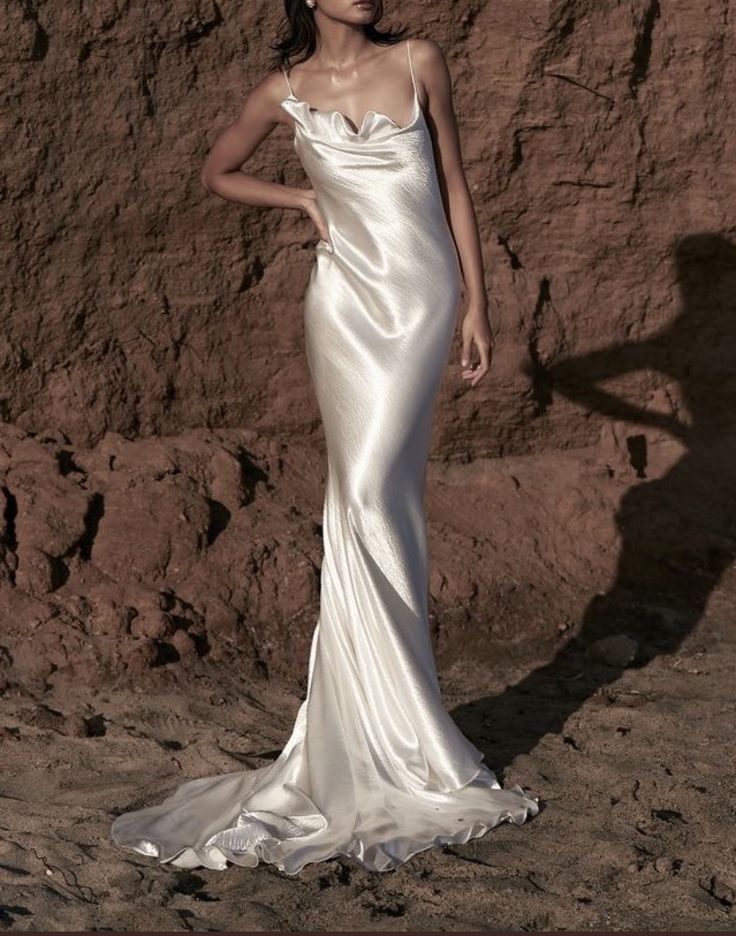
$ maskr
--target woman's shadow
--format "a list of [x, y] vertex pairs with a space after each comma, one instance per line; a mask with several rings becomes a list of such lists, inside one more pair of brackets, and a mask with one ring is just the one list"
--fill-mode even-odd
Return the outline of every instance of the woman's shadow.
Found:
[[[550, 390], [633, 427], [626, 443], [633, 472], [640, 478], [647, 478], [647, 438], [635, 425], [663, 430], [686, 445], [686, 452], [662, 477], [635, 484], [624, 493], [616, 517], [622, 543], [614, 581], [606, 593], [591, 597], [580, 626], [552, 660], [495, 698], [487, 698], [453, 711], [460, 725], [476, 736], [479, 717], [492, 728], [475, 739], [478, 746], [490, 748], [492, 759], [508, 764], [518, 753], [529, 752], [546, 733], [560, 733], [567, 718], [584, 700], [619, 677], [622, 669], [599, 662], [584, 651], [594, 642], [609, 635], [626, 634], [639, 645], [630, 667], [642, 667], [658, 655], [675, 653], [700, 620], [710, 596], [736, 555], [736, 247], [718, 234], [695, 234], [684, 237], [675, 245], [674, 258], [682, 310], [669, 326], [645, 341], [613, 346], [552, 365], [543, 374]], [[629, 371], [661, 371], [677, 381], [686, 414], [649, 411], [608, 392], [595, 384]]]

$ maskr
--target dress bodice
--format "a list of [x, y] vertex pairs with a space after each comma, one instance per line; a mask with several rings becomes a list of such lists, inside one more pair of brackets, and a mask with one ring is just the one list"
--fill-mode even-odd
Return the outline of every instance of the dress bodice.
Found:
[[317, 253], [358, 252], [379, 270], [387, 256], [413, 251], [417, 261], [430, 263], [438, 256], [445, 259], [439, 271], [453, 280], [459, 276], [454, 244], [447, 220], [437, 174], [432, 139], [420, 101], [409, 52], [409, 61], [413, 91], [412, 111], [408, 123], [401, 125], [379, 110], [367, 110], [357, 132], [341, 111], [317, 109], [295, 95], [284, 69], [289, 94], [280, 105], [294, 120], [293, 145], [313, 189], [328, 228], [332, 249], [321, 239], [317, 245]]

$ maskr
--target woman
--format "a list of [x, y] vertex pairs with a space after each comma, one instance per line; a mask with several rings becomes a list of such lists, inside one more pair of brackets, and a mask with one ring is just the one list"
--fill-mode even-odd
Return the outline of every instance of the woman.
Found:
[[[396, 868], [414, 854], [439, 843], [465, 842], [507, 819], [519, 825], [540, 806], [517, 785], [505, 790], [443, 707], [428, 626], [428, 575], [423, 495], [434, 401], [451, 347], [463, 273], [468, 302], [463, 322], [463, 378], [475, 387], [489, 368], [491, 343], [478, 230], [462, 167], [448, 72], [439, 47], [432, 40], [402, 40], [402, 32], [379, 32], [380, 0], [286, 0], [290, 34], [279, 46], [281, 64], [252, 90], [237, 121], [218, 138], [201, 173], [205, 189], [233, 202], [301, 210], [313, 220], [319, 237], [304, 304], [306, 352], [325, 429], [328, 456], [320, 614], [312, 639], [307, 690], [290, 737], [277, 760], [266, 767], [188, 781], [161, 804], [119, 816], [111, 829], [116, 843], [181, 867], [272, 864], [293, 875], [306, 864], [344, 853], [375, 872]], [[312, 188], [294, 188], [244, 175], [239, 169], [278, 122], [287, 124]], [[285, 67], [295, 53], [305, 54], [293, 68]]]

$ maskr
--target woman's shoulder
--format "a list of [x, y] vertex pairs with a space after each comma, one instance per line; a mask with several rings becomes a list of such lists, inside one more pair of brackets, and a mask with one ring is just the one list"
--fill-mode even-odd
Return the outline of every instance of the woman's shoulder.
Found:
[[282, 65], [276, 65], [264, 74], [253, 86], [249, 95], [263, 101], [269, 101], [272, 103], [277, 103], [288, 95], [289, 91], [284, 72], [286, 66]]
[[411, 52], [413, 61], [419, 61], [424, 62], [430, 65], [439, 61], [444, 61], [445, 56], [442, 48], [436, 40], [426, 37], [411, 37], [405, 41], [411, 42]]
[[443, 49], [434, 39], [423, 37], [418, 37], [406, 40], [411, 43], [410, 50], [412, 65], [415, 75], [425, 87], [435, 84], [438, 78], [446, 75], [448, 70]]

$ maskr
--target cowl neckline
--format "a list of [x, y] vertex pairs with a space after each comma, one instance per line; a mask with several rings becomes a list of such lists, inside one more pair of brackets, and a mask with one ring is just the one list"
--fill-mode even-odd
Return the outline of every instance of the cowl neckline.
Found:
[[331, 126], [349, 139], [366, 140], [378, 129], [383, 127], [390, 131], [399, 132], [407, 131], [414, 127], [423, 115], [416, 88], [414, 88], [412, 110], [409, 122], [403, 125], [399, 124], [392, 118], [383, 112], [372, 109], [367, 110], [364, 115], [360, 126], [356, 132], [351, 121], [338, 109], [320, 109], [313, 106], [307, 101], [299, 98], [292, 92], [281, 102], [281, 106], [292, 104], [301, 113], [303, 123], [311, 118], [319, 120], [323, 119]]

